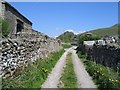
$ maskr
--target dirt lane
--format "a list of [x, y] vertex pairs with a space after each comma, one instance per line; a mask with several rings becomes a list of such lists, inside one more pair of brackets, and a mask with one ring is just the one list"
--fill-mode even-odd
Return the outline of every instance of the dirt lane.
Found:
[[69, 51], [70, 52], [72, 53], [72, 60], [74, 69], [77, 79], [78, 88], [97, 88], [97, 87], [94, 83], [89, 75], [85, 69], [84, 65], [83, 64], [78, 57], [75, 50], [74, 51], [75, 47], [73, 47], [69, 49], [65, 51], [65, 52], [62, 56], [58, 61], [57, 63], [50, 74], [49, 75], [47, 79], [43, 84], [41, 88], [41, 89], [48, 88], [58, 88], [59, 81], [61, 77], [61, 75], [62, 75], [64, 71], [64, 67], [66, 63], [66, 57]]
[[74, 51], [75, 47], [74, 47], [69, 51], [72, 53], [72, 57], [74, 68], [75, 73], [77, 77], [77, 82], [78, 80], [77, 84], [78, 82], [78, 88], [98, 88], [96, 86], [89, 75], [85, 69], [84, 65], [83, 64], [78, 57], [75, 50]]
[[58, 61], [57, 63], [50, 74], [49, 75], [47, 79], [43, 84], [41, 88], [57, 88], [58, 86], [59, 81], [61, 76], [63, 72], [63, 67], [64, 67], [66, 63], [66, 59], [67, 53], [68, 53], [70, 49], [69, 49], [67, 50], [66, 50], [64, 54], [62, 56]]

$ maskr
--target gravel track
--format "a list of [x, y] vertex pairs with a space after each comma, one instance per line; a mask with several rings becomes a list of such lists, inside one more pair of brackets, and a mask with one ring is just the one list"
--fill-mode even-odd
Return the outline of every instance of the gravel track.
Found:
[[75, 50], [73, 50], [77, 47], [73, 47], [68, 49], [65, 51], [65, 52], [58, 61], [57, 63], [49, 75], [47, 79], [43, 84], [41, 87], [41, 89], [48, 88], [58, 88], [58, 86], [61, 76], [62, 75], [64, 71], [64, 67], [66, 63], [66, 57], [69, 51], [70, 52], [72, 53], [72, 60], [74, 69], [77, 79], [78, 88], [97, 88], [97, 87], [92, 80], [92, 79], [89, 75], [85, 69], [85, 68], [82, 62], [78, 57]]
[[65, 52], [58, 61], [57, 63], [50, 74], [49, 75], [47, 79], [43, 84], [41, 87], [42, 88], [58, 88], [59, 81], [62, 74], [64, 70], [63, 70], [66, 63], [66, 59], [67, 53], [68, 53], [70, 49], [66, 50]]
[[73, 63], [74, 67], [74, 70], [77, 78], [78, 88], [97, 88], [97, 87], [92, 80], [92, 79], [89, 75], [85, 69], [85, 68], [82, 62], [78, 57], [75, 50], [74, 51], [75, 47], [74, 46], [71, 50]]

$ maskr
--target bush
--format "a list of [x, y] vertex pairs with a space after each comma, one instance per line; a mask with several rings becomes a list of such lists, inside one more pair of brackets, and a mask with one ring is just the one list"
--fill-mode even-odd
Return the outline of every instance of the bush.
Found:
[[94, 35], [90, 35], [84, 34], [86, 35], [82, 35], [78, 37], [78, 44], [80, 44], [84, 42], [84, 41], [97, 40], [101, 38], [99, 37]]
[[85, 54], [79, 51], [78, 53], [78, 57], [84, 59], [86, 57]]
[[7, 20], [1, 20], [2, 22], [2, 36], [4, 37], [8, 37], [8, 36], [10, 32], [9, 24]]

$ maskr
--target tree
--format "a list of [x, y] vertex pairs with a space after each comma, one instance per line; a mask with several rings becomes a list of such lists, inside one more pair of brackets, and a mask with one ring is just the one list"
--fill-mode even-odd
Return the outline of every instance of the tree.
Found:
[[100, 37], [93, 35], [89, 35], [85, 34], [78, 37], [78, 44], [81, 44], [85, 41], [96, 40], [100, 39]]

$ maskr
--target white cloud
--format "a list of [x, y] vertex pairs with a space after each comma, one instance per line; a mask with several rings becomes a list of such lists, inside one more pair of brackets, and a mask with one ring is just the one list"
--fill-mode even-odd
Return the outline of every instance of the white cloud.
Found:
[[79, 30], [81, 31], [77, 30], [77, 31], [72, 29], [69, 29], [64, 31], [65, 33], [67, 31], [72, 32], [77, 35], [78, 34], [86, 32], [87, 31], [83, 31]]
[[59, 36], [54, 36], [54, 38], [57, 38]]

